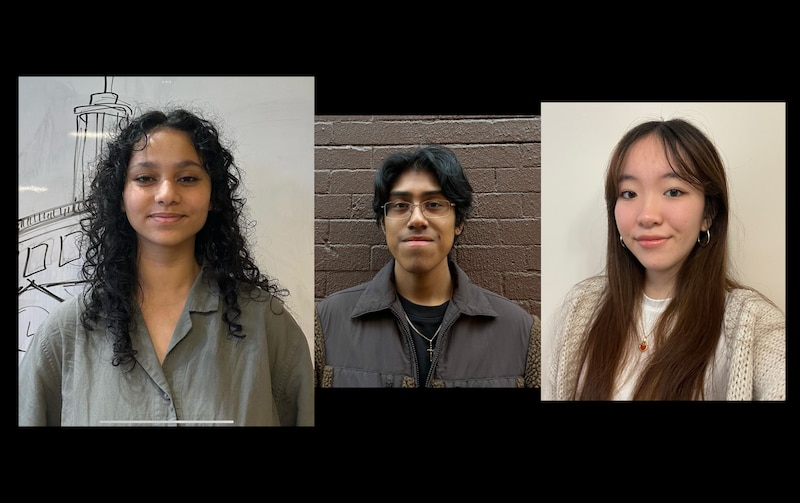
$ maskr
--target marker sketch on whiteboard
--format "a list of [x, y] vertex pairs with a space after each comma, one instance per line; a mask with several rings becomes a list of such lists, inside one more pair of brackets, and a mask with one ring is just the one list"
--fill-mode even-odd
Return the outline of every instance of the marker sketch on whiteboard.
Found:
[[[40, 324], [57, 304], [78, 294], [82, 289], [80, 244], [80, 219], [83, 213], [83, 203], [91, 180], [93, 163], [105, 146], [105, 141], [116, 128], [134, 116], [134, 109], [112, 90], [113, 78], [103, 77], [101, 91], [88, 95], [88, 103], [74, 105], [74, 153], [72, 166], [46, 166], [45, 169], [72, 170], [72, 190], [59, 192], [70, 199], [59, 205], [18, 216], [18, 349], [20, 362], [32, 337]], [[39, 142], [47, 142], [52, 130], [67, 130], [69, 125], [53, 124], [46, 119], [35, 135]], [[27, 186], [25, 190], [38, 191], [37, 186]]]

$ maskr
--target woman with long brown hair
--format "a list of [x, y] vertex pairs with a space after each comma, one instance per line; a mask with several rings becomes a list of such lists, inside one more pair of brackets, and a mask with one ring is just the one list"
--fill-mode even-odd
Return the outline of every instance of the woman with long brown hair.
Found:
[[683, 119], [645, 121], [629, 130], [616, 145], [606, 172], [605, 193], [608, 227], [605, 273], [582, 280], [567, 295], [559, 313], [551, 368], [547, 374], [551, 386], [543, 386], [543, 399], [568, 400], [785, 400], [785, 314], [764, 295], [732, 278], [729, 267], [728, 236], [729, 204], [726, 172], [718, 149], [700, 129]]

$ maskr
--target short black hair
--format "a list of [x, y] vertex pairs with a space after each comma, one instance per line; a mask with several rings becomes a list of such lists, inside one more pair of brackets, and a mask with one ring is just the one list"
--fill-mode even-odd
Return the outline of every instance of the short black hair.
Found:
[[462, 165], [453, 151], [440, 145], [428, 145], [414, 150], [392, 154], [383, 161], [375, 174], [374, 181], [375, 189], [372, 207], [375, 213], [376, 221], [379, 226], [383, 223], [384, 215], [383, 205], [389, 200], [391, 191], [399, 176], [410, 170], [427, 171], [434, 175], [442, 189], [442, 195], [455, 204], [456, 216], [455, 226], [461, 225], [473, 209], [473, 191]]

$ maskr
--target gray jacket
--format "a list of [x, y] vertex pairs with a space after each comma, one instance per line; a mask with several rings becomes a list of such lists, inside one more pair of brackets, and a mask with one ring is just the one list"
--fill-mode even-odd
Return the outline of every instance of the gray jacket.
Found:
[[[332, 294], [318, 303], [315, 315], [315, 383], [316, 387], [416, 387], [417, 361], [409, 326], [393, 282], [394, 258], [368, 282]], [[475, 285], [461, 268], [451, 262], [450, 269], [456, 280], [456, 288], [444, 316], [442, 331], [436, 341], [431, 368], [425, 387], [540, 387], [540, 324], [538, 319], [507, 298]]]

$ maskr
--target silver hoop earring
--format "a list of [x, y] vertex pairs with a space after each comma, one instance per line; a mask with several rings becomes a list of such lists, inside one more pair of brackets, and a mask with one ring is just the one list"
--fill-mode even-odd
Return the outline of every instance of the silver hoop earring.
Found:
[[623, 248], [627, 249], [627, 247], [624, 242], [622, 237], [620, 233], [619, 238], [620, 244], [621, 244]]
[[697, 242], [700, 246], [701, 247], [706, 247], [710, 242], [711, 237], [710, 230], [710, 229], [705, 231], [705, 233], [707, 238], [704, 243], [701, 240], [702, 233], [698, 236], [697, 241]]

